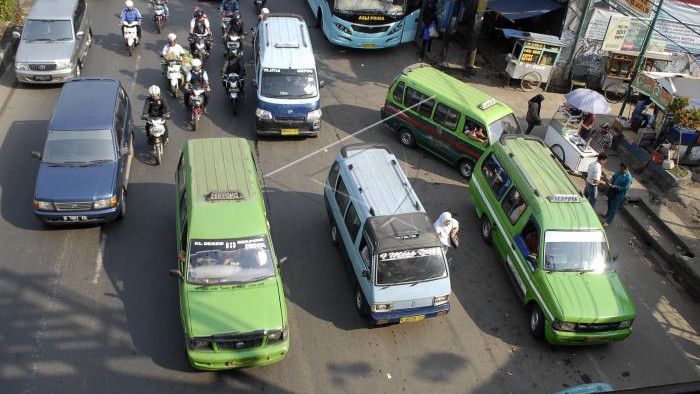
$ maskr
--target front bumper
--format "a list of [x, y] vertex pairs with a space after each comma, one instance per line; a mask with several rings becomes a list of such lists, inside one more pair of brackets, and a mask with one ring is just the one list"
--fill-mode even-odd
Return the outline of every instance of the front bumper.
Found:
[[15, 74], [18, 82], [29, 84], [52, 84], [63, 83], [67, 80], [75, 76], [75, 68], [69, 68], [69, 69], [45, 71], [19, 70], [15, 68]]
[[304, 119], [282, 120], [275, 119], [269, 120], [256, 119], [256, 124], [255, 128], [258, 135], [292, 136], [317, 136], [320, 129], [320, 120], [313, 122], [309, 122]]
[[254, 348], [235, 351], [201, 351], [192, 350], [186, 347], [188, 360], [193, 367], [197, 369], [211, 371], [261, 366], [272, 364], [280, 361], [284, 359], [289, 349], [289, 337], [286, 340], [278, 344], [272, 345], [266, 345]]
[[595, 332], [580, 332], [558, 331], [553, 329], [550, 323], [548, 323], [545, 329], [545, 337], [549, 343], [560, 345], [597, 345], [620, 341], [628, 337], [632, 332], [631, 328], [622, 329], [613, 331]]
[[[341, 32], [335, 31], [334, 34], [329, 34], [328, 37], [329, 42], [336, 45], [360, 49], [378, 49], [394, 47], [401, 43], [401, 31], [390, 36], [373, 37], [354, 35], [356, 34], [351, 35]], [[336, 29], [333, 25], [331, 28]]]
[[449, 311], [450, 307], [450, 302], [437, 306], [433, 306], [416, 308], [395, 310], [387, 312], [369, 312], [369, 318], [370, 322], [375, 325], [380, 325], [401, 323], [402, 318], [416, 318], [416, 320], [408, 320], [411, 321], [417, 321], [446, 315]]
[[52, 211], [34, 210], [34, 215], [42, 222], [48, 224], [93, 224], [104, 223], [113, 221], [117, 218], [119, 210], [119, 205], [108, 209], [84, 211]]

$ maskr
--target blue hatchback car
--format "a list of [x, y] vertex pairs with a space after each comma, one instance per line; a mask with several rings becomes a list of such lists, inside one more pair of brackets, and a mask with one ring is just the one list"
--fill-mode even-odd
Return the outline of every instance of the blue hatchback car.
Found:
[[41, 221], [48, 224], [101, 223], [123, 218], [126, 212], [126, 194], [129, 170], [133, 156], [133, 123], [129, 99], [119, 81], [113, 79], [95, 78], [70, 79], [64, 86], [58, 98], [49, 124], [47, 137], [43, 153], [32, 152], [32, 156], [41, 159], [34, 192], [34, 214]]

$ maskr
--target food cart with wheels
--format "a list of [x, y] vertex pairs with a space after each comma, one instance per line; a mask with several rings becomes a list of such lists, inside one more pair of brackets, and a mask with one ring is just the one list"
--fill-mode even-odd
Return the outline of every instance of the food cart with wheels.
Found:
[[582, 119], [581, 111], [562, 105], [557, 111], [548, 125], [544, 140], [545, 144], [549, 146], [555, 156], [569, 169], [575, 173], [579, 173], [586, 172], [590, 163], [596, 161], [598, 153], [587, 144], [579, 135]]
[[[621, 101], [624, 97], [628, 88], [629, 88], [635, 64], [639, 56], [639, 52], [633, 51], [610, 51], [606, 61], [605, 71], [602, 76], [600, 84], [601, 90], [608, 101], [614, 103]], [[644, 64], [639, 71], [657, 71], [663, 68], [664, 65], [672, 59], [672, 54], [667, 52], [646, 52], [644, 56]]]
[[509, 86], [512, 79], [519, 79], [521, 88], [526, 91], [532, 91], [541, 85], [541, 83], [545, 83], [544, 92], [548, 88], [551, 72], [559, 57], [561, 49], [566, 44], [557, 37], [543, 34], [526, 32], [510, 29], [501, 29], [505, 37], [514, 39], [515, 42], [512, 51], [506, 55], [507, 66], [505, 72], [508, 78]]

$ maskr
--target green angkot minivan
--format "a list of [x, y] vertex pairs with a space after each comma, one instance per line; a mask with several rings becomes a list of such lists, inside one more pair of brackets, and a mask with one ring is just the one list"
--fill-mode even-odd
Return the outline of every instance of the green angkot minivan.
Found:
[[599, 344], [622, 340], [631, 334], [636, 311], [628, 292], [613, 266], [606, 233], [594, 210], [572, 182], [547, 146], [539, 138], [524, 136], [502, 136], [500, 142], [494, 143], [478, 162], [469, 185], [469, 193], [480, 221], [482, 239], [488, 244], [492, 244], [504, 261], [519, 297], [528, 310], [529, 329], [534, 338], [545, 338], [549, 343], [573, 345]]
[[180, 310], [188, 360], [194, 368], [205, 370], [218, 370], [265, 365], [280, 361], [286, 356], [289, 346], [289, 335], [284, 293], [270, 234], [263, 194], [252, 153], [247, 141], [241, 138], [190, 139], [186, 144], [179, 162], [176, 178], [177, 190], [176, 228], [178, 253], [178, 268], [169, 272], [179, 279]]

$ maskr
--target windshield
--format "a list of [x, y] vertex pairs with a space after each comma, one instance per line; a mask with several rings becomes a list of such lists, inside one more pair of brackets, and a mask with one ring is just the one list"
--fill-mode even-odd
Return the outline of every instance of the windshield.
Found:
[[446, 277], [447, 273], [447, 269], [442, 249], [438, 247], [433, 248], [419, 249], [392, 252], [380, 253], [377, 265], [377, 285], [389, 285], [423, 281]]
[[23, 29], [22, 38], [26, 41], [44, 41], [71, 40], [73, 37], [73, 33], [70, 20], [39, 20], [31, 19], [26, 21], [25, 25]]
[[335, 0], [335, 10], [340, 12], [351, 13], [378, 13], [393, 16], [400, 16], [406, 11], [406, 0]]
[[99, 162], [114, 161], [116, 153], [111, 131], [109, 130], [70, 131], [60, 130], [49, 130], [43, 156], [43, 162], [50, 164], [87, 164]]
[[522, 131], [514, 115], [515, 114], [509, 114], [498, 120], [490, 124], [488, 128], [491, 136], [490, 141], [495, 142], [499, 140], [502, 134], [522, 134]]
[[575, 232], [563, 231], [547, 231], [545, 234], [545, 243], [544, 247], [545, 257], [544, 266], [545, 270], [556, 271], [604, 271], [608, 258], [608, 252], [607, 243], [604, 235], [602, 231], [579, 231]]
[[317, 96], [317, 85], [314, 69], [276, 69], [264, 68], [262, 74], [261, 95], [265, 97], [290, 99], [297, 98], [310, 98]]
[[272, 256], [267, 239], [263, 235], [252, 238], [245, 238], [222, 240], [192, 240], [191, 245], [187, 279], [189, 283], [199, 284], [248, 283], [272, 277], [275, 273]]

